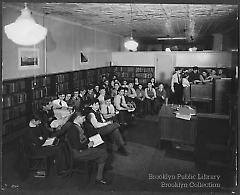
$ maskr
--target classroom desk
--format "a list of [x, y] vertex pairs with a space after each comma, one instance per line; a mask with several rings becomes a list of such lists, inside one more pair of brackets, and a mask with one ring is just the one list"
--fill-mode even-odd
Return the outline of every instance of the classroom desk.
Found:
[[173, 105], [166, 105], [164, 104], [159, 112], [158, 116], [159, 118], [159, 129], [161, 132], [160, 140], [166, 140], [184, 144], [194, 145], [195, 143], [196, 136], [197, 132], [196, 128], [197, 124], [197, 118], [196, 116], [192, 116], [190, 120], [185, 120], [176, 118], [175, 115]]

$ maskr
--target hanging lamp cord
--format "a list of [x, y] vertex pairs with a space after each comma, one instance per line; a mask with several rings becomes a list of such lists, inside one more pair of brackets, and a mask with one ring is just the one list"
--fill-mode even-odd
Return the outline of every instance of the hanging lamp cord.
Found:
[[131, 27], [131, 38], [133, 38], [133, 34], [132, 36], [133, 32], [133, 23], [132, 10], [132, 1], [131, 1], [130, 5], [130, 9], [131, 13], [130, 11], [131, 17], [130, 25]]

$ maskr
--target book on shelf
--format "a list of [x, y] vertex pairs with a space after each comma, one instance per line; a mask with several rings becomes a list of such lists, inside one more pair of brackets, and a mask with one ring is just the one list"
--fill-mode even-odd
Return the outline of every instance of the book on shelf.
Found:
[[6, 84], [8, 89], [8, 93], [13, 93], [17, 91], [16, 88], [16, 83], [14, 82], [10, 83], [8, 83]]
[[19, 104], [26, 102], [26, 98], [27, 100], [26, 95], [27, 97], [26, 93], [20, 93], [22, 94], [17, 94], [17, 103], [21, 103]]
[[32, 111], [34, 112], [38, 111], [41, 107], [41, 100], [36, 100], [32, 102]]
[[57, 83], [61, 83], [67, 81], [68, 79], [68, 75], [66, 74], [59, 74], [61, 75], [56, 75], [56, 81]]
[[127, 70], [129, 72], [135, 72], [135, 67], [128, 67]]
[[26, 88], [25, 84], [25, 80], [21, 80], [16, 82], [18, 90], [19, 91], [21, 91], [25, 90], [25, 86]]
[[12, 97], [10, 96], [6, 96], [4, 97], [3, 98], [3, 106], [4, 108], [12, 106]]
[[43, 78], [39, 78], [35, 77], [31, 80], [31, 87], [34, 88], [43, 86], [45, 83]]
[[32, 98], [35, 99], [43, 98], [44, 97], [48, 95], [48, 89], [50, 88], [44, 87], [42, 88], [33, 90], [32, 94]]
[[135, 73], [131, 73], [128, 75], [132, 78], [136, 77], [135, 76]]
[[46, 85], [50, 85], [51, 83], [51, 78], [49, 77], [45, 77], [45, 81]]
[[2, 94], [4, 95], [8, 93], [7, 91], [7, 87], [3, 82], [2, 89]]
[[136, 73], [141, 72], [142, 72], [142, 68], [140, 67], [136, 67], [136, 71], [135, 69]]
[[146, 78], [152, 78], [154, 76], [150, 73], [148, 73], [144, 76], [146, 76]]
[[12, 100], [12, 101], [11, 104], [12, 102], [11, 106], [15, 106], [15, 105], [23, 103], [27, 101], [27, 95], [24, 91], [23, 93], [15, 94], [14, 94], [11, 96]]
[[79, 77], [78, 76], [78, 72], [74, 72], [73, 75], [73, 81], [77, 81]]

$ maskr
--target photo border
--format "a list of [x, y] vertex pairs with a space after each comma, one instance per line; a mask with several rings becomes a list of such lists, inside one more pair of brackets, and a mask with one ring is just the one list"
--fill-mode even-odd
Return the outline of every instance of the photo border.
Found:
[[[18, 69], [21, 70], [37, 69], [40, 68], [40, 63], [39, 48], [18, 48]], [[35, 65], [22, 66], [21, 62], [21, 58], [24, 56], [24, 52], [32, 52], [33, 54], [36, 53], [37, 60], [37, 64]]]

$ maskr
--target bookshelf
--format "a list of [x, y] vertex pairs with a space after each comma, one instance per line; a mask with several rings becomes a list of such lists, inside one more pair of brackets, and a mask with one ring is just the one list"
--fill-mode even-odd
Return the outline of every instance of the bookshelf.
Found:
[[73, 89], [71, 91], [75, 90], [75, 89], [79, 90], [84, 87], [86, 88], [90, 84], [96, 85], [95, 84], [100, 82], [102, 77], [102, 75], [106, 75], [107, 77], [111, 77], [112, 73], [112, 71], [111, 67], [102, 67], [100, 68], [84, 70], [81, 70], [72, 72], [72, 77], [71, 75], [72, 81], [70, 81], [72, 87], [69, 88]]
[[54, 75], [51, 76], [51, 94], [49, 95], [56, 96], [60, 93], [66, 93], [71, 90], [70, 81], [71, 75], [72, 77], [72, 71], [71, 73], [67, 72], [69, 73], [61, 73]]
[[111, 78], [113, 74], [112, 67], [108, 66], [110, 67], [104, 67], [96, 69], [96, 74], [97, 82], [99, 83], [101, 81], [102, 75], [104, 75], [108, 78]]
[[149, 80], [153, 77], [155, 77], [155, 67], [136, 67], [136, 72], [135, 77], [138, 77], [139, 78], [139, 82], [144, 84], [146, 85], [148, 81], [151, 81]]
[[121, 81], [126, 80], [129, 82], [133, 82], [135, 77], [137, 77], [139, 78], [139, 82], [145, 85], [152, 77], [155, 77], [155, 67], [151, 66], [152, 67], [140, 66], [115, 66], [117, 67], [113, 67], [113, 74], [115, 74], [118, 78]]
[[3, 92], [2, 106], [3, 110], [3, 131], [2, 135], [8, 135], [12, 133], [25, 126], [26, 121], [29, 109], [29, 99], [28, 90], [26, 87], [26, 79], [17, 79], [19, 80], [8, 81], [4, 81], [2, 86]]
[[42, 76], [38, 77], [30, 78], [28, 83], [30, 83], [30, 87], [31, 91], [30, 96], [31, 108], [31, 112], [33, 113], [37, 111], [41, 108], [41, 102], [43, 98], [52, 95], [50, 94], [51, 90], [51, 77], [49, 76]]
[[72, 73], [72, 91], [75, 90], [79, 90], [87, 85], [86, 76], [86, 71], [84, 70], [80, 70], [82, 71], [76, 71]]

